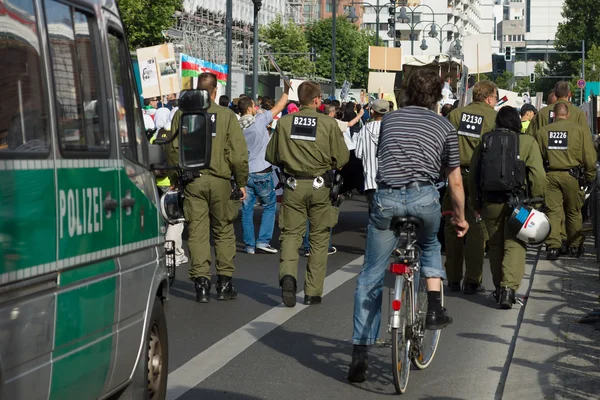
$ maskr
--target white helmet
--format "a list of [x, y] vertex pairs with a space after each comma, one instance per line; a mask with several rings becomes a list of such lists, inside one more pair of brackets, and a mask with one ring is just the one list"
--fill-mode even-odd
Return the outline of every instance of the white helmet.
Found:
[[177, 190], [170, 190], [163, 194], [161, 198], [160, 203], [161, 213], [164, 220], [168, 223], [172, 225], [185, 221], [183, 210], [183, 200], [184, 196], [183, 191]]
[[549, 235], [551, 228], [550, 222], [545, 214], [529, 206], [520, 203], [514, 210], [508, 222], [508, 230], [519, 239], [527, 244], [536, 245], [543, 243]]

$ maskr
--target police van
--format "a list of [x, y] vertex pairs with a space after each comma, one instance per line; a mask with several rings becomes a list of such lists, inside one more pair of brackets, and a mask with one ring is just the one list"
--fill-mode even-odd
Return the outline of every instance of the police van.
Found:
[[168, 278], [165, 267], [163, 224], [158, 208], [159, 197], [151, 166], [157, 152], [148, 144], [124, 31], [114, 0], [0, 0], [0, 88], [3, 96], [0, 106], [0, 400], [124, 398], [129, 399], [165, 399], [168, 370], [167, 328], [162, 304], [168, 293]]

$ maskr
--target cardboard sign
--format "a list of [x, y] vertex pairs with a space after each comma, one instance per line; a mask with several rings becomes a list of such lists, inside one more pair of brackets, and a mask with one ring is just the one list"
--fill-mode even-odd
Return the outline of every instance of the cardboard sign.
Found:
[[369, 46], [369, 54], [368, 65], [370, 69], [389, 71], [402, 71], [402, 48], [395, 48], [375, 46]]
[[172, 43], [142, 48], [136, 50], [139, 66], [142, 85], [142, 93], [144, 98], [164, 96], [168, 94], [177, 93], [180, 91], [180, 85], [173, 44]]
[[463, 48], [469, 50], [464, 52], [464, 62], [468, 67], [471, 74], [475, 75], [479, 73], [493, 72], [492, 57], [492, 36], [488, 34], [484, 35], [469, 35], [463, 37]]
[[394, 86], [396, 75], [395, 73], [379, 72], [369, 72], [368, 85], [368, 93], [394, 93]]

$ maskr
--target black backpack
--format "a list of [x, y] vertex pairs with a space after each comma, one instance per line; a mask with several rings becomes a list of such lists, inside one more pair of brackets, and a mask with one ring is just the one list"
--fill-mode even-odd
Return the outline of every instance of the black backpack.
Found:
[[483, 135], [482, 138], [480, 160], [480, 183], [481, 191], [485, 193], [493, 192], [500, 193], [514, 193], [523, 187], [525, 182], [525, 165], [524, 161], [520, 160], [519, 133], [503, 129], [497, 129]]

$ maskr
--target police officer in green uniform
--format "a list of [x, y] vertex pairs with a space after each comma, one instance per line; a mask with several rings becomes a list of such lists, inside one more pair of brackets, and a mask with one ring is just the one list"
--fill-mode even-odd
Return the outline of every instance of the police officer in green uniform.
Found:
[[[561, 81], [555, 84], [554, 93], [557, 98], [556, 104], [561, 103], [567, 105], [569, 113], [569, 121], [589, 130], [587, 119], [583, 111], [568, 101], [571, 95], [569, 82]], [[546, 125], [551, 124], [554, 120], [554, 108], [555, 104], [550, 104], [540, 110], [531, 121], [527, 133], [535, 137], [537, 132]]]
[[[245, 188], [249, 174], [248, 163], [248, 152], [245, 138], [235, 115], [232, 111], [215, 103], [217, 91], [217, 80], [215, 74], [203, 73], [198, 77], [198, 89], [207, 90], [210, 96], [210, 105], [207, 110], [211, 133], [213, 137], [210, 164], [208, 168], [195, 172], [192, 181], [185, 186], [184, 213], [189, 231], [188, 245], [190, 250], [191, 265], [189, 276], [194, 283], [197, 301], [205, 304], [210, 301], [211, 278], [210, 267], [211, 263], [210, 228], [214, 239], [217, 279], [216, 288], [218, 300], [228, 300], [236, 298], [237, 294], [231, 279], [235, 269], [233, 261], [236, 253], [235, 233], [233, 223], [239, 212], [240, 200], [230, 200], [232, 193], [231, 176], [242, 193], [242, 201], [245, 197]], [[167, 152], [169, 166], [179, 165], [179, 146], [177, 138], [170, 145]], [[179, 109], [175, 114], [172, 123], [172, 131], [177, 132], [181, 122], [181, 113]], [[178, 181], [172, 178], [171, 182]]]
[[[473, 194], [473, 205], [483, 220], [488, 237], [488, 250], [493, 282], [496, 289], [494, 293], [499, 302], [502, 309], [510, 309], [516, 300], [515, 293], [520, 286], [524, 274], [526, 257], [526, 244], [508, 231], [508, 222], [514, 209], [508, 205], [508, 194], [500, 193], [482, 193], [479, 179], [481, 144], [476, 148], [471, 162], [470, 189]], [[521, 195], [529, 198], [544, 197], [547, 184], [543, 163], [538, 144], [530, 135], [521, 134], [521, 123], [519, 115], [513, 107], [505, 106], [497, 114], [495, 130], [509, 130], [519, 134], [519, 152], [520, 160], [524, 162], [527, 171], [526, 182], [522, 182], [526, 190]]]
[[[528, 134], [535, 136], [540, 129], [554, 121], [554, 107], [556, 103], [563, 103], [567, 105], [569, 110], [569, 121], [573, 122], [584, 128], [588, 128], [587, 119], [583, 111], [579, 108], [574, 106], [569, 100], [571, 95], [569, 82], [564, 81], [560, 81], [555, 84], [555, 89], [548, 95], [548, 105], [540, 110], [536, 116], [532, 120], [527, 131]], [[560, 253], [564, 255], [568, 253], [567, 235], [564, 220], [562, 220], [560, 225], [553, 225], [554, 228], [560, 226], [561, 238], [561, 248]]]
[[297, 89], [301, 108], [299, 112], [287, 115], [279, 119], [276, 130], [267, 148], [265, 160], [280, 167], [285, 177], [284, 194], [279, 216], [281, 250], [279, 274], [283, 303], [288, 307], [294, 307], [296, 303], [296, 283], [299, 255], [298, 251], [306, 229], [307, 215], [310, 222], [310, 255], [308, 261], [304, 290], [305, 295], [304, 304], [320, 304], [326, 272], [327, 256], [330, 229], [336, 225], [339, 215], [339, 210], [333, 206], [330, 197], [330, 171], [344, 166], [349, 161], [349, 152], [337, 123], [332, 117], [316, 112], [321, 104], [321, 91], [318, 82], [305, 81]]
[[[484, 231], [476, 219], [469, 192], [468, 184], [465, 184], [465, 215], [470, 228], [465, 238], [457, 237], [454, 227], [450, 224], [445, 225], [446, 272], [448, 279], [448, 284], [451, 291], [460, 291], [463, 274], [463, 259], [465, 264], [465, 278], [463, 284], [464, 294], [482, 293], [485, 289], [481, 284], [485, 248]], [[481, 136], [493, 129], [497, 113], [494, 109], [498, 99], [496, 85], [489, 81], [480, 81], [473, 88], [473, 102], [467, 106], [453, 110], [448, 116], [449, 120], [458, 131], [461, 171], [464, 182], [468, 182], [470, 163], [474, 150], [480, 142]], [[443, 211], [451, 210], [450, 198], [447, 193], [443, 201]]]
[[[564, 215], [568, 245], [570, 254], [577, 257], [583, 254], [583, 242], [581, 209], [583, 205], [585, 192], [580, 187], [579, 176], [583, 184], [593, 182], [595, 178], [595, 165], [597, 158], [589, 128], [569, 118], [569, 104], [559, 101], [554, 108], [554, 122], [537, 131], [535, 137], [540, 147], [547, 171], [548, 188], [546, 199], [546, 204], [548, 208], [548, 217], [552, 226], [559, 226]], [[552, 260], [557, 260], [560, 254], [561, 240], [560, 231], [553, 229], [546, 242], [547, 248], [547, 259]]]

